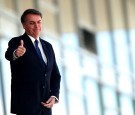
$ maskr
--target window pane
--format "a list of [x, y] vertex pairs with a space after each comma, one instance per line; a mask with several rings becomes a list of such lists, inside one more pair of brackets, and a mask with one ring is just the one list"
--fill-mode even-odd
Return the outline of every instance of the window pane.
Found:
[[[99, 91], [97, 82], [95, 82], [91, 80], [86, 79], [85, 83], [84, 81], [85, 86], [84, 90], [85, 88], [86, 98], [87, 107], [88, 115], [101, 115], [101, 108], [100, 101], [99, 92], [97, 91]], [[80, 115], [82, 114], [77, 114]]]
[[[4, 115], [3, 106], [3, 105], [2, 92], [2, 88], [1, 90], [2, 86], [1, 88], [2, 83], [1, 85], [1, 79], [0, 80], [0, 115]], [[0, 77], [1, 78], [1, 75]]]
[[103, 92], [103, 97], [104, 107], [107, 109], [116, 109], [117, 107], [117, 101], [116, 94], [115, 90], [112, 89], [108, 87], [103, 87], [102, 92], [103, 90], [102, 94]]
[[101, 69], [101, 79], [103, 83], [107, 85], [114, 86], [116, 85], [116, 80], [114, 68], [110, 67], [111, 66], [106, 66], [104, 65]]
[[130, 68], [129, 65], [129, 60], [128, 47], [127, 43], [126, 32], [123, 30], [115, 30], [114, 33], [115, 44], [116, 50], [115, 49], [116, 55], [116, 57], [118, 68], [119, 69], [123, 70], [124, 72], [128, 72]]
[[75, 69], [77, 70], [71, 70], [67, 68], [66, 71], [65, 78], [66, 76], [66, 80], [67, 84], [66, 82], [69, 91], [77, 92], [78, 93], [82, 93], [83, 89], [82, 91], [82, 82], [81, 73], [79, 72], [80, 70]]
[[120, 98], [121, 109], [120, 107], [121, 111], [121, 115], [134, 115], [133, 105], [132, 101], [129, 97], [122, 95]]
[[84, 55], [86, 54], [84, 53], [81, 59], [83, 63], [82, 67], [83, 66], [82, 70], [83, 68], [83, 73], [85, 76], [89, 76], [93, 78], [98, 79], [98, 67], [97, 60], [96, 56], [90, 55], [86, 55], [88, 54]]
[[6, 38], [1, 40], [1, 45], [0, 49], [3, 49], [1, 51], [1, 55], [2, 63], [1, 61], [2, 69], [2, 75], [3, 81], [4, 87], [3, 85], [4, 89], [4, 94], [6, 110], [7, 114], [10, 115], [10, 100], [11, 90], [10, 92], [11, 84], [11, 78], [10, 69], [9, 60], [8, 62], [5, 58], [5, 52], [7, 48], [7, 43]]
[[102, 91], [103, 95], [103, 103], [105, 110], [105, 115], [118, 115], [117, 110], [117, 99], [115, 90], [112, 89], [108, 87], [103, 87]]
[[[85, 115], [84, 107], [83, 100], [82, 96], [78, 95], [80, 94], [70, 93], [69, 98], [69, 115]], [[96, 115], [96, 114], [95, 113], [95, 115]]]
[[[63, 81], [63, 77], [61, 81], [61, 88], [60, 88], [59, 103], [54, 105], [53, 108], [52, 108], [53, 110], [52, 110], [52, 113], [53, 115], [67, 115], [67, 104], [66, 103], [67, 92], [65, 91], [65, 87], [64, 86], [65, 86]], [[66, 92], [66, 93], [65, 92]]]
[[132, 57], [133, 61], [132, 59], [133, 63], [132, 61], [134, 71], [135, 73], [135, 50], [134, 52], [135, 46], [135, 29], [131, 29], [129, 32], [131, 44], [131, 49]]
[[70, 33], [66, 34], [63, 34], [62, 37], [62, 41], [63, 45], [67, 47], [78, 48], [79, 44], [78, 37], [75, 33]]
[[113, 65], [113, 61], [112, 48], [111, 36], [109, 32], [98, 32], [96, 36], [97, 40], [98, 53], [100, 62], [101, 63], [109, 65], [107, 64], [112, 65]]
[[120, 115], [116, 112], [118, 111], [110, 110], [105, 110], [105, 114], [103, 115]]
[[121, 92], [126, 93], [130, 95], [132, 95], [132, 84], [131, 77], [130, 76], [123, 73], [122, 75], [122, 72], [118, 78], [118, 88], [120, 91]]

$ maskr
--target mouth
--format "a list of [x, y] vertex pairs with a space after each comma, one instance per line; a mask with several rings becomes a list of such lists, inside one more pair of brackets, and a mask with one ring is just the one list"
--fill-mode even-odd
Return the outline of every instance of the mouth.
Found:
[[34, 29], [34, 33], [36, 31], [40, 32], [38, 31], [42, 31], [39, 29]]

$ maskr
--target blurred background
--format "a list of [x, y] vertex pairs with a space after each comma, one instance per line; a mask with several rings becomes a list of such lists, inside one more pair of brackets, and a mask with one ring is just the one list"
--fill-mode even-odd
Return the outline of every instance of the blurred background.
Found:
[[53, 115], [135, 115], [135, 45], [135, 0], [0, 0], [0, 115], [11, 115], [10, 112], [10, 66], [8, 61], [4, 57], [6, 49], [7, 49], [8, 41], [13, 37], [23, 34], [24, 32], [20, 22], [20, 17], [24, 10], [28, 8], [35, 8], [39, 10], [43, 13], [43, 30], [41, 36], [44, 39], [48, 41], [52, 44], [55, 51], [56, 57], [57, 62], [62, 76], [61, 88], [60, 93], [60, 100], [58, 104], [54, 105], [53, 110]]

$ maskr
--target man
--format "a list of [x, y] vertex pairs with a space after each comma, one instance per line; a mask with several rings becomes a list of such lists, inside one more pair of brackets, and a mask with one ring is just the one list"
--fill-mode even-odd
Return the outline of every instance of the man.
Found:
[[53, 49], [51, 44], [44, 40], [39, 37], [42, 27], [42, 14], [38, 11], [34, 9], [28, 9], [22, 14], [21, 19], [21, 21], [22, 25], [25, 30], [24, 34], [18, 37], [13, 38], [9, 41], [7, 50], [5, 54], [6, 59], [10, 61], [11, 69], [11, 113], [13, 113], [19, 115], [52, 115], [51, 109], [56, 102], [58, 102], [59, 98], [60, 83], [61, 77], [56, 63], [55, 56]]

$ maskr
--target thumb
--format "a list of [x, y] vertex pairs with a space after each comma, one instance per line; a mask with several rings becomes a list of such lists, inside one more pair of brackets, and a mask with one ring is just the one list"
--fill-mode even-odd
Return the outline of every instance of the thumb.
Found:
[[23, 48], [24, 42], [22, 39], [20, 42], [20, 46], [22, 46]]

